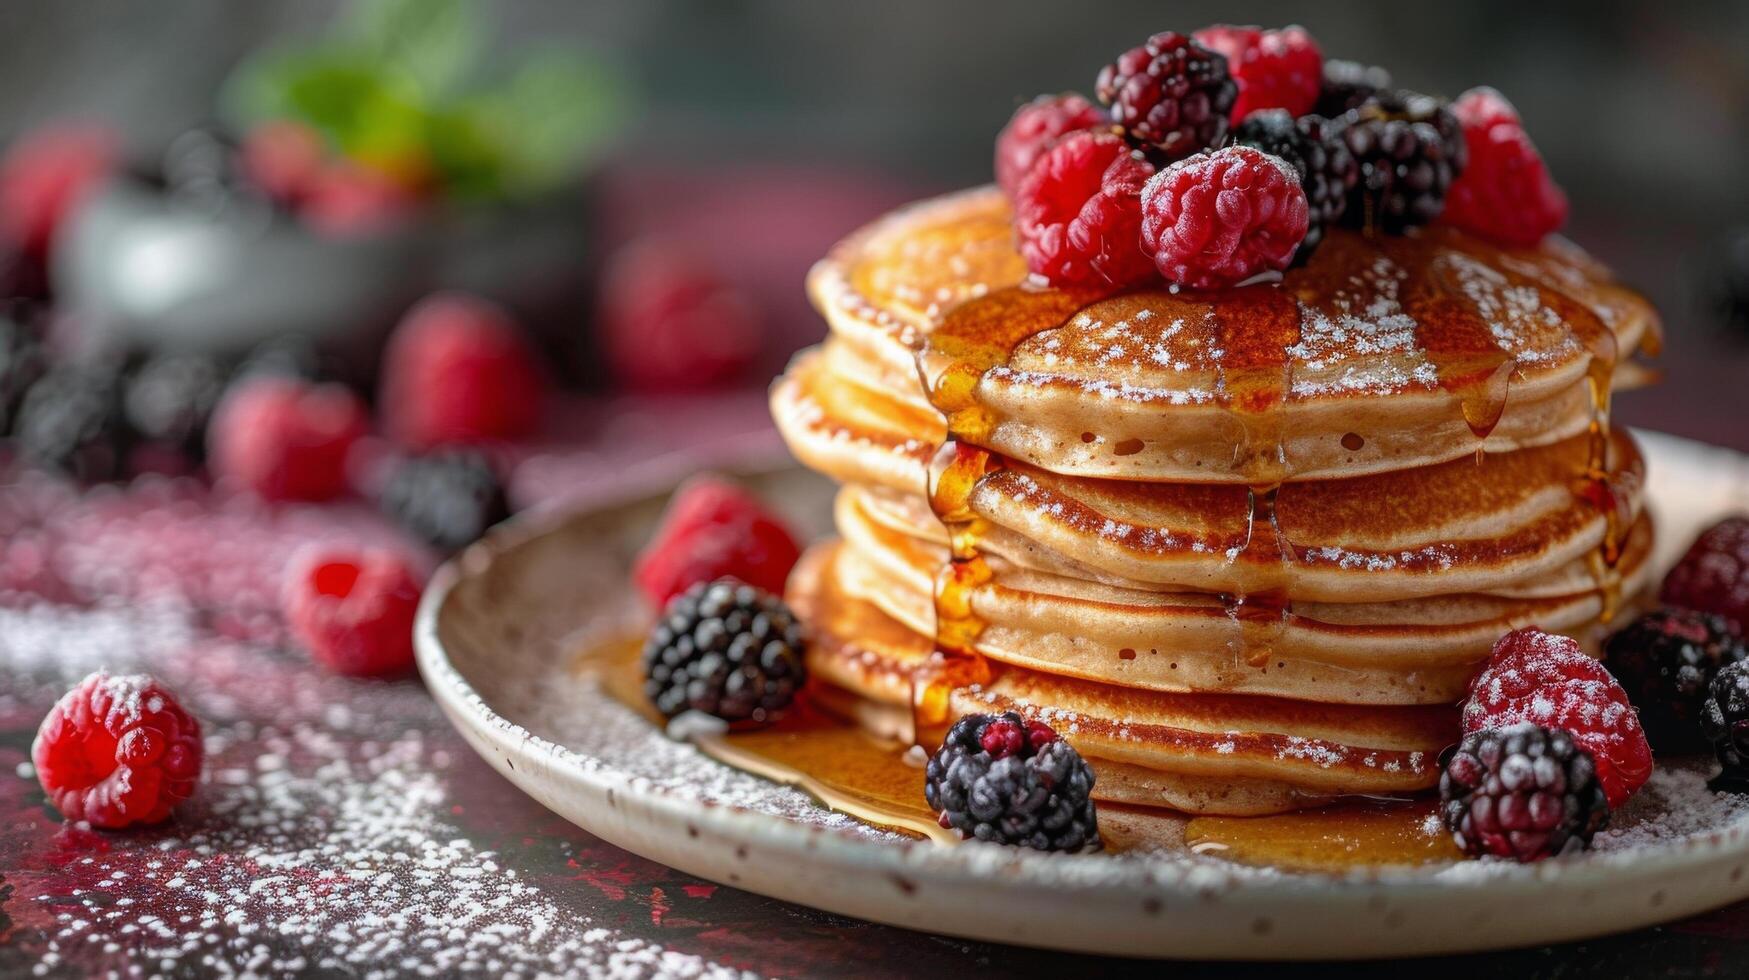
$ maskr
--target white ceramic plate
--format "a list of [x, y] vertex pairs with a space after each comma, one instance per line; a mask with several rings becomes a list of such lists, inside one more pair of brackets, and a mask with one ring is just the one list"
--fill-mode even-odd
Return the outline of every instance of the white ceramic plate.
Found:
[[[625, 631], [638, 620], [626, 567], [647, 536], [672, 480], [657, 478], [620, 502], [519, 520], [446, 565], [427, 591], [417, 627], [418, 663], [434, 696], [468, 741], [513, 783], [555, 812], [618, 846], [705, 878], [838, 913], [963, 937], [1101, 953], [1187, 958], [1320, 959], [1443, 953], [1571, 940], [1675, 919], [1749, 897], [1749, 800], [1707, 795], [1694, 771], [1663, 769], [1617, 818], [1592, 852], [1528, 867], [1490, 861], [1335, 877], [1250, 868], [1192, 854], [1046, 855], [982, 844], [946, 847], [901, 837], [824, 809], [801, 793], [722, 766], [664, 735], [570, 668], [572, 656], [591, 635]], [[1663, 565], [1673, 560], [1701, 525], [1729, 511], [1749, 511], [1749, 457], [1649, 433], [1644, 436]], [[761, 491], [811, 531], [824, 527], [830, 488], [818, 478], [788, 467], [751, 477]]]

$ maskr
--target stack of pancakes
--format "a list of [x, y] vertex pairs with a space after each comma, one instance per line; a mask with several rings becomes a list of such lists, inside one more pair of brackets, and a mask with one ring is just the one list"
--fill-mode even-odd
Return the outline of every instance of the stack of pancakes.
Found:
[[1437, 781], [1437, 754], [1458, 732], [1454, 706], [1497, 638], [1529, 623], [1591, 640], [1597, 624], [1642, 587], [1652, 531], [1641, 507], [1642, 462], [1631, 439], [1608, 428], [1608, 392], [1633, 372], [1622, 356], [1656, 336], [1651, 308], [1570, 244], [1506, 252], [1444, 227], [1388, 238], [1334, 230], [1308, 264], [1279, 280], [1216, 292], [1051, 290], [1031, 283], [1012, 243], [1007, 202], [992, 188], [943, 197], [895, 213], [841, 243], [810, 275], [810, 292], [832, 328], [825, 345], [801, 353], [772, 390], [773, 415], [796, 457], [839, 482], [836, 538], [813, 547], [792, 576], [789, 600], [815, 631], [810, 663], [826, 704], [882, 733], [907, 736], [959, 714], [1013, 709], [1048, 721], [1094, 764], [1100, 799], [1210, 813], [1247, 814], [1287, 810], [1350, 794], [1410, 794]]

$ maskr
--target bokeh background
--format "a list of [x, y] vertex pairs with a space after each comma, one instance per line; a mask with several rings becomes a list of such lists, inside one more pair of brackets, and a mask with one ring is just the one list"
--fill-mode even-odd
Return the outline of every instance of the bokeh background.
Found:
[[[1417, 5], [1383, 0], [1334, 4], [1012, 0], [1001, 4], [948, 4], [919, 0], [856, 4], [776, 0], [654, 0], [590, 3], [525, 0], [484, 6], [491, 57], [512, 62], [532, 45], [577, 44], [608, 58], [625, 79], [625, 125], [598, 173], [594, 263], [619, 243], [654, 232], [687, 240], [752, 299], [765, 322], [761, 356], [733, 381], [752, 388], [821, 330], [800, 294], [805, 266], [841, 233], [897, 201], [987, 179], [992, 137], [1016, 103], [1039, 92], [1087, 88], [1106, 59], [1155, 29], [1217, 21], [1306, 24], [1332, 55], [1388, 65], [1401, 85], [1447, 95], [1487, 82], [1511, 96], [1574, 205], [1570, 234], [1657, 300], [1671, 335], [1662, 388], [1621, 399], [1619, 413], [1630, 421], [1749, 450], [1749, 316], [1743, 296], [1749, 261], [1749, 5], [1731, 0], [1528, 4], [1509, 0]], [[132, 153], [150, 158], [186, 129], [212, 121], [216, 92], [240, 59], [266, 45], [323, 31], [343, 5], [327, 0], [237, 3], [220, 0], [63, 0], [52, 4], [10, 2], [0, 12], [0, 138], [67, 116], [100, 119], [122, 130]]]

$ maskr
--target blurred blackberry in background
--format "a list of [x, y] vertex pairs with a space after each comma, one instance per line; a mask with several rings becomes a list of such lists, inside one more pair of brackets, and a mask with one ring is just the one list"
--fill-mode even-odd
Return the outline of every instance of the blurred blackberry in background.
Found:
[[1714, 252], [1718, 259], [1713, 263], [1709, 263], [1709, 274], [1702, 286], [1703, 297], [1708, 307], [1707, 313], [1716, 316], [1725, 326], [1749, 337], [1749, 226], [1737, 228], [1726, 234]]
[[324, 366], [322, 358], [311, 341], [302, 337], [283, 335], [262, 342], [242, 359], [233, 372], [233, 379], [239, 379], [258, 374], [309, 381], [329, 380], [331, 376]]
[[1295, 253], [1294, 264], [1302, 264], [1321, 242], [1325, 228], [1341, 218], [1351, 190], [1358, 180], [1359, 168], [1339, 133], [1340, 127], [1321, 117], [1312, 115], [1295, 118], [1284, 109], [1253, 111], [1234, 131], [1233, 142], [1255, 148], [1285, 160], [1298, 171], [1308, 202], [1310, 219], [1306, 235]]
[[1660, 753], [1705, 752], [1710, 743], [1701, 730], [1700, 719], [1712, 679], [1724, 665], [1749, 659], [1749, 650], [1722, 616], [1678, 609], [1647, 612], [1610, 636], [1604, 644], [1605, 664], [1623, 686], [1639, 713], [1641, 724], [1655, 750]]
[[447, 556], [478, 540], [488, 528], [511, 515], [506, 494], [488, 458], [473, 450], [449, 450], [403, 460], [390, 473], [379, 495], [379, 506], [410, 533]]
[[1336, 118], [1350, 110], [1357, 108], [1377, 93], [1392, 88], [1392, 77], [1386, 69], [1349, 60], [1332, 59], [1324, 61], [1322, 89], [1312, 113], [1328, 118]]
[[1711, 682], [1701, 715], [1702, 730], [1713, 746], [1723, 771], [1711, 784], [1713, 788], [1741, 792], [1749, 791], [1749, 662], [1740, 661], [1722, 666]]
[[0, 240], [0, 300], [20, 300], [45, 301], [50, 293], [46, 267], [43, 262], [15, 245]]
[[148, 358], [126, 376], [123, 383], [122, 404], [125, 421], [142, 440], [182, 453], [189, 459], [198, 460], [203, 457], [207, 423], [227, 383], [226, 371], [215, 359], [198, 354], [158, 354]]
[[27, 389], [12, 432], [19, 453], [30, 463], [88, 482], [111, 480], [122, 476], [130, 443], [122, 412], [118, 372], [113, 366], [93, 364], [66, 364], [53, 367]]
[[26, 392], [41, 376], [47, 368], [46, 356], [31, 322], [34, 318], [34, 307], [29, 303], [0, 301], [0, 438], [11, 433], [20, 404]]

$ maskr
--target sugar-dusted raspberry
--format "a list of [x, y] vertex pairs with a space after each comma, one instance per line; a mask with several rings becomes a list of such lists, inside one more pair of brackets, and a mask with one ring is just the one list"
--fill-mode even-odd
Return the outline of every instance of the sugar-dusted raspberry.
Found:
[[768, 323], [748, 291], [728, 279], [706, 257], [672, 239], [651, 238], [629, 244], [616, 253], [603, 274], [597, 330], [613, 379], [629, 389], [657, 393], [704, 389], [729, 383], [745, 376], [765, 344]]
[[111, 830], [160, 822], [195, 791], [204, 753], [199, 724], [161, 683], [146, 675], [112, 675], [99, 670], [62, 697], [43, 720], [32, 746], [32, 762], [45, 792], [64, 818]]
[[217, 478], [228, 479], [268, 500], [322, 501], [342, 495], [347, 490], [347, 459], [353, 447], [368, 431], [368, 418], [363, 403], [350, 389], [338, 384], [313, 385], [290, 378], [259, 374], [239, 379], [226, 394], [215, 411], [208, 432], [209, 465]]
[[1145, 44], [1127, 51], [1099, 72], [1095, 91], [1101, 103], [1111, 107], [1111, 117], [1132, 140], [1158, 154], [1160, 160], [1173, 161], [1219, 145], [1224, 137], [1237, 92], [1226, 59], [1179, 33], [1169, 31], [1153, 35]]
[[1230, 122], [1236, 126], [1252, 112], [1265, 109], [1284, 109], [1294, 116], [1305, 115], [1316, 104], [1323, 82], [1323, 58], [1317, 43], [1305, 29], [1296, 25], [1274, 30], [1264, 30], [1255, 26], [1216, 25], [1194, 32], [1193, 39], [1205, 48], [1225, 56], [1230, 74], [1237, 84], [1238, 93], [1230, 114]]
[[1104, 113], [1078, 94], [1065, 93], [1057, 95], [1043, 95], [1019, 107], [998, 135], [996, 142], [994, 168], [997, 184], [1011, 200], [1015, 197], [1023, 180], [1039, 156], [1057, 139], [1071, 132], [1095, 128], [1108, 121]]
[[1015, 198], [1015, 225], [1021, 252], [1030, 270], [1055, 285], [1131, 285], [1152, 277], [1152, 264], [1140, 247], [1142, 189], [1155, 170], [1118, 135], [1088, 131], [1063, 137], [1038, 158]]
[[1611, 809], [1617, 809], [1649, 777], [1653, 756], [1637, 715], [1623, 690], [1602, 664], [1585, 654], [1574, 639], [1529, 627], [1510, 632], [1496, 644], [1488, 664], [1472, 682], [1462, 713], [1465, 734], [1527, 722], [1571, 732], [1577, 745], [1591, 753]]
[[1295, 119], [1286, 110], [1270, 109], [1252, 113], [1245, 121], [1234, 128], [1233, 141], [1280, 158], [1292, 165], [1299, 174], [1308, 202], [1308, 232], [1296, 252], [1294, 262], [1302, 265], [1321, 242], [1326, 229], [1340, 220], [1359, 174], [1358, 166], [1338, 133], [1339, 126], [1319, 116], [1305, 115]]
[[1721, 615], [1740, 634], [1749, 636], [1749, 516], [1732, 516], [1713, 525], [1698, 537], [1684, 556], [1668, 574], [1662, 586], [1661, 598], [1666, 604]]
[[350, 676], [385, 676], [405, 672], [413, 664], [412, 627], [421, 592], [420, 580], [403, 556], [382, 549], [335, 549], [312, 550], [295, 557], [288, 567], [282, 593], [283, 611], [288, 627], [314, 658], [336, 672]]
[[47, 252], [57, 231], [86, 193], [111, 171], [120, 152], [115, 134], [105, 127], [93, 124], [63, 124], [31, 132], [8, 149], [0, 163], [0, 237], [39, 257]]
[[1308, 232], [1308, 202], [1297, 171], [1283, 160], [1250, 147], [1235, 146], [1180, 161], [1150, 180], [1143, 195], [1143, 245], [1166, 281], [1192, 288], [1216, 288], [1233, 285], [1265, 271], [1285, 269]]
[[384, 429], [391, 438], [418, 450], [446, 444], [512, 440], [537, 430], [545, 413], [546, 380], [540, 364], [517, 325], [503, 309], [483, 299], [462, 293], [439, 293], [424, 300], [407, 313], [393, 333], [386, 348], [378, 404]]
[[1512, 245], [1532, 246], [1564, 223], [1569, 208], [1566, 196], [1550, 176], [1543, 159], [1528, 136], [1515, 109], [1499, 92], [1482, 86], [1462, 94], [1452, 107], [1462, 124], [1468, 155], [1468, 163], [1448, 192], [1444, 215], [1448, 222], [1484, 237]]
[[691, 481], [677, 491], [655, 534], [638, 558], [633, 569], [633, 579], [655, 608], [663, 608], [671, 598], [695, 584], [729, 576], [775, 595], [782, 595], [790, 571], [801, 554], [797, 542], [783, 522], [750, 493], [716, 476], [702, 476]]

